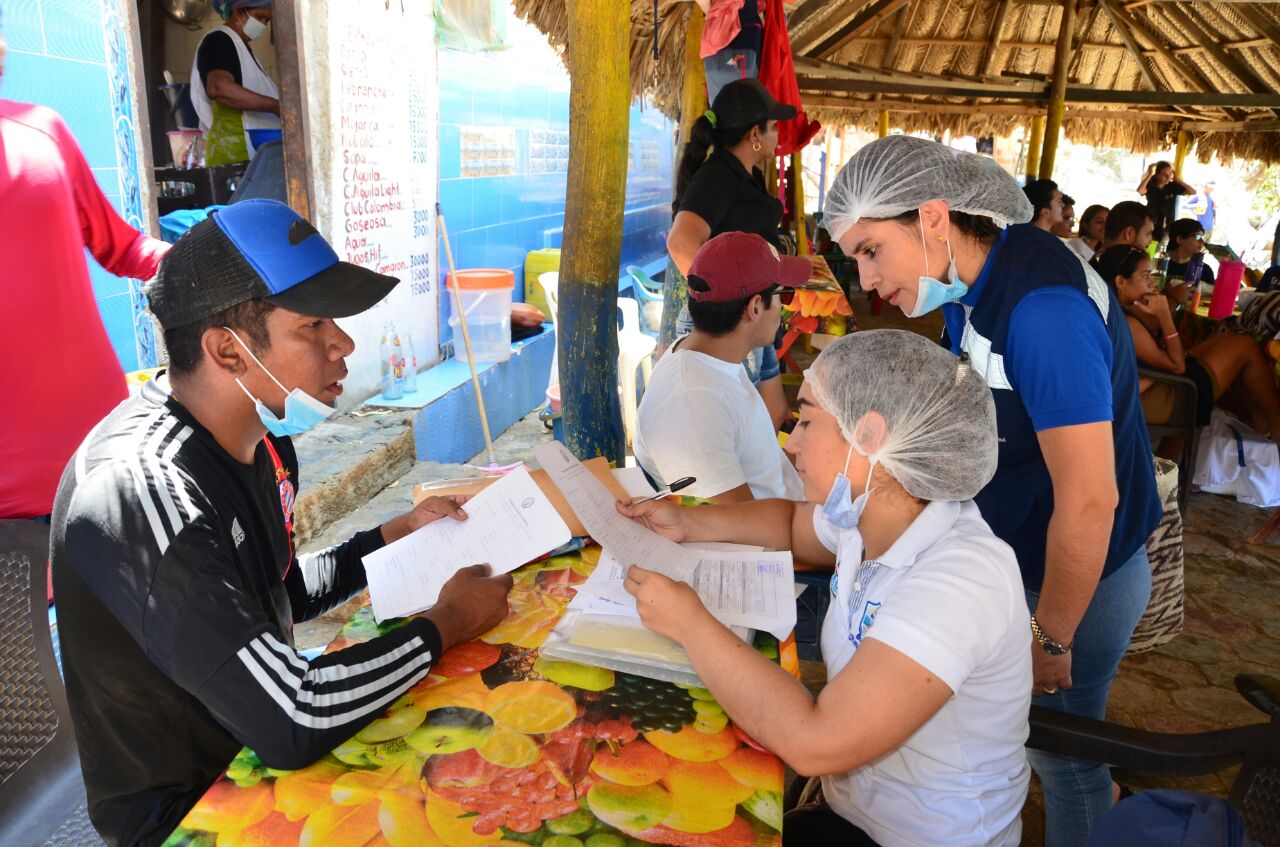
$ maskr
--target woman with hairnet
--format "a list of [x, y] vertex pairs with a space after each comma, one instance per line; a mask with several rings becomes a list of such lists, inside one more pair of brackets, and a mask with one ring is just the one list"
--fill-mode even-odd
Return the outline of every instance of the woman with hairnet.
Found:
[[691, 586], [634, 566], [625, 581], [646, 627], [683, 645], [698, 674], [735, 724], [801, 774], [820, 776], [825, 804], [789, 813], [783, 827], [784, 843], [802, 845], [1018, 845], [1029, 774], [1025, 755], [1031, 676], [1029, 617], [1013, 552], [985, 524], [971, 498], [992, 477], [996, 461], [995, 411], [989, 389], [964, 361], [913, 332], [879, 330], [845, 336], [824, 349], [809, 370], [799, 395], [801, 418], [787, 445], [805, 485], [806, 503], [780, 500], [685, 508], [664, 500], [617, 506], [620, 513], [675, 541], [729, 541], [791, 551], [800, 562], [836, 566], [820, 643], [829, 681], [815, 700], [801, 683], [743, 643], [708, 612]]
[[280, 129], [279, 96], [276, 84], [260, 65], [249, 44], [265, 34], [272, 17], [272, 0], [214, 0], [213, 8], [225, 22], [202, 37], [192, 66], [190, 85], [191, 99], [206, 139], [205, 162], [209, 166], [248, 161], [253, 148], [247, 131], [251, 129]]
[[[857, 261], [861, 283], [915, 318], [941, 307], [952, 351], [966, 352], [994, 395], [1000, 444], [996, 476], [974, 498], [986, 522], [1017, 554], [1031, 615], [1034, 703], [1089, 717], [1104, 718], [1109, 687], [1150, 595], [1150, 573], [1144, 544], [1161, 517], [1147, 433], [1138, 397], [1138, 376], [1132, 338], [1123, 312], [1109, 286], [1058, 238], [1029, 224], [1032, 207], [1013, 179], [989, 158], [959, 152], [929, 141], [896, 135], [876, 141], [859, 150], [842, 169], [827, 197], [824, 220], [843, 251]], [[1031, 752], [1030, 759], [1045, 788], [1047, 847], [1080, 846], [1114, 801], [1109, 770], [1103, 765]]]

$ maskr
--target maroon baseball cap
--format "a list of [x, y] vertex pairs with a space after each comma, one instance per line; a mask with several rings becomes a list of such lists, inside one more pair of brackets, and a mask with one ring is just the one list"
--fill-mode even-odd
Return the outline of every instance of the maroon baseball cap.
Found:
[[799, 288], [812, 277], [812, 265], [807, 258], [779, 254], [776, 248], [758, 234], [741, 232], [725, 232], [707, 241], [695, 256], [688, 273], [688, 293], [691, 298], [700, 302], [725, 302], [747, 298], [776, 286]]

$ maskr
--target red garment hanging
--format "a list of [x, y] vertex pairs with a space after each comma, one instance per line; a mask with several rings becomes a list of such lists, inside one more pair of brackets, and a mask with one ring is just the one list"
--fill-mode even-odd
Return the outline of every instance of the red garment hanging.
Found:
[[816, 135], [820, 128], [819, 122], [810, 120], [803, 110], [793, 62], [791, 47], [781, 0], [769, 0], [765, 4], [765, 20], [763, 45], [758, 77], [778, 102], [796, 106], [798, 113], [792, 120], [778, 122], [779, 141], [775, 152], [776, 156], [785, 156], [801, 149]]

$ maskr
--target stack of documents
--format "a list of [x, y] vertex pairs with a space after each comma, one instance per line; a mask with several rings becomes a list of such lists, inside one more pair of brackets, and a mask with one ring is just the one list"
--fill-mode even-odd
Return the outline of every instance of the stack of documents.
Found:
[[[614, 493], [559, 442], [537, 446], [533, 453], [588, 534], [604, 549], [592, 577], [578, 587], [577, 595], [543, 649], [548, 654], [669, 680], [697, 682], [687, 656], [676, 643], [646, 630], [624, 585], [627, 569], [633, 564], [692, 585], [711, 614], [748, 642], [753, 630], [764, 630], [783, 640], [794, 626], [796, 618], [792, 554], [728, 544], [678, 544], [617, 513]], [[551, 498], [523, 468], [489, 485], [466, 504], [467, 521], [442, 518], [363, 558], [376, 620], [409, 616], [434, 605], [445, 582], [462, 567], [487, 562], [495, 573], [507, 573], [569, 542], [572, 532]]]

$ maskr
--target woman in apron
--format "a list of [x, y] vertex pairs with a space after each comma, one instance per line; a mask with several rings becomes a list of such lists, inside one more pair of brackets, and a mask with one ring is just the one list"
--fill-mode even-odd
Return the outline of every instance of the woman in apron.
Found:
[[225, 23], [207, 33], [201, 41], [191, 72], [191, 99], [206, 138], [205, 161], [208, 166], [248, 161], [253, 151], [248, 129], [280, 129], [278, 90], [275, 83], [259, 64], [249, 45], [264, 34], [272, 17], [271, 0], [215, 0], [214, 7]]
[[920, 335], [880, 329], [845, 336], [824, 349], [807, 373], [798, 399], [802, 418], [787, 445], [805, 484], [807, 503], [776, 500], [684, 508], [666, 500], [618, 506], [619, 512], [674, 541], [733, 541], [793, 552], [797, 561], [835, 567], [821, 643], [828, 681], [816, 700], [799, 681], [752, 649], [710, 615], [690, 585], [632, 566], [625, 581], [645, 626], [682, 644], [703, 682], [738, 728], [804, 776], [821, 776], [822, 803], [791, 811], [783, 823], [784, 844], [978, 847], [1018, 845], [1030, 772], [1025, 753], [1032, 679], [1029, 618], [1016, 559], [1010, 548], [994, 536], [971, 499], [994, 474], [997, 457], [995, 410], [990, 390], [968, 363]]

